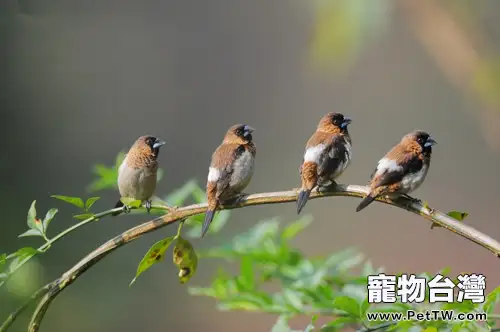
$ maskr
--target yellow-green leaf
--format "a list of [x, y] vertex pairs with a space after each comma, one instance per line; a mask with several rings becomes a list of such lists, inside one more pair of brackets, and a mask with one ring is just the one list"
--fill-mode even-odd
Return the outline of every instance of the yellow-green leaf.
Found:
[[90, 213], [84, 213], [86, 214], [81, 214], [75, 215], [72, 217], [78, 220], [84, 220], [94, 217], [94, 214]]
[[193, 247], [189, 241], [184, 239], [179, 235], [175, 246], [173, 250], [173, 261], [175, 265], [179, 268], [179, 272], [178, 276], [181, 283], [183, 284], [190, 280], [190, 279], [195, 273], [197, 268], [198, 258], [196, 253]]
[[459, 221], [463, 221], [469, 214], [466, 212], [462, 212], [454, 210], [449, 212], [448, 211], [447, 215]]
[[44, 232], [46, 232], [50, 223], [54, 218], [57, 213], [58, 213], [58, 209], [54, 208], [51, 208], [46, 214], [42, 223], [43, 223], [43, 228]]
[[424, 331], [425, 332], [436, 332], [438, 331], [436, 327], [435, 327], [429, 326], [431, 327], [427, 327]]
[[312, 221], [312, 217], [308, 216], [300, 219], [286, 226], [283, 231], [281, 235], [283, 239], [290, 239], [294, 238], [297, 234], [306, 228]]
[[172, 242], [174, 241], [175, 237], [171, 236], [173, 237], [168, 237], [162, 240], [155, 243], [148, 251], [139, 264], [137, 270], [136, 275], [129, 285], [131, 285], [135, 282], [140, 275], [147, 270], [153, 265], [163, 260], [165, 255], [166, 251]]
[[37, 217], [36, 216], [37, 213], [36, 208], [36, 200], [34, 200], [31, 205], [28, 212], [27, 219], [27, 224], [30, 229], [39, 229], [36, 222]]
[[123, 204], [131, 208], [137, 208], [141, 206], [142, 202], [141, 200], [137, 200], [133, 198], [125, 197], [121, 197], [120, 199]]
[[60, 195], [51, 195], [51, 197], [68, 203], [76, 206], [82, 209], [84, 209], [84, 204], [81, 198], [77, 197], [66, 196]]
[[85, 210], [88, 211], [95, 203], [96, 202], [101, 198], [99, 197], [91, 197], [87, 199], [85, 205]]

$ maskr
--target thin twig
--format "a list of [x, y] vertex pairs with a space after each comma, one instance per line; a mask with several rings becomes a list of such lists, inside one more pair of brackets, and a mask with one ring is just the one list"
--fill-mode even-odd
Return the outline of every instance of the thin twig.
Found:
[[[41, 321], [51, 302], [62, 290], [71, 284], [88, 269], [117, 248], [129, 243], [145, 234], [192, 216], [206, 212], [207, 204], [196, 204], [176, 209], [160, 217], [144, 223], [128, 230], [108, 241], [89, 254], [54, 282], [50, 289], [41, 300], [32, 317], [29, 331], [38, 331]], [[392, 201], [379, 197], [378, 201], [401, 208], [419, 215], [437, 225], [461, 236], [489, 250], [498, 257], [500, 256], [500, 243], [488, 236], [458, 221], [443, 213], [425, 206], [421, 203], [407, 198], [402, 198], [396, 201]], [[298, 189], [288, 191], [256, 194], [249, 195], [232, 205], [222, 205], [220, 209], [233, 209], [248, 206], [285, 203], [296, 201]], [[364, 197], [368, 191], [368, 187], [355, 185], [339, 185], [331, 192], [312, 192], [309, 199], [332, 196]]]
[[[66, 229], [62, 231], [50, 239], [46, 239], [46, 242], [37, 249], [38, 253], [43, 253], [47, 251], [52, 245], [65, 236], [90, 223], [98, 220], [104, 217], [123, 210], [123, 208], [114, 208], [96, 214], [86, 219], [81, 221]], [[18, 270], [34, 256], [28, 256], [21, 261], [8, 273], [7, 277], [0, 281], [0, 287], [11, 278], [15, 273]], [[153, 205], [151, 209], [155, 209], [167, 211], [171, 208], [164, 205]], [[0, 328], [0, 332], [5, 331]]]
[[[114, 208], [94, 215], [62, 231], [38, 248], [39, 253], [43, 253], [49, 249], [51, 245], [70, 233], [90, 223], [98, 220], [113, 213], [123, 210], [122, 208]], [[6, 331], [19, 315], [32, 301], [36, 300], [50, 290], [48, 287], [53, 284], [51, 283], [40, 289], [28, 299], [28, 301], [21, 306], [8, 316], [8, 317], [0, 327], [0, 332]], [[30, 256], [25, 258], [17, 264], [15, 268], [11, 270], [6, 278], [0, 282], [0, 287], [11, 278], [15, 273], [18, 270], [34, 256]], [[171, 208], [163, 205], [153, 205], [152, 208], [167, 211]]]
[[30, 298], [26, 301], [19, 307], [13, 312], [11, 313], [0, 327], [0, 332], [4, 331], [8, 330], [7, 329], [15, 320], [31, 303], [47, 293], [52, 285], [53, 284], [48, 284], [43, 287], [39, 289], [33, 294], [30, 297]]

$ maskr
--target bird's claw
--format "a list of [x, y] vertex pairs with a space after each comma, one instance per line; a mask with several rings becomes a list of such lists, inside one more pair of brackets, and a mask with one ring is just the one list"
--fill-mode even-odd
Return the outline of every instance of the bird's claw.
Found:
[[145, 207], [147, 211], [148, 214], [150, 214], [150, 211], [152, 207], [152, 203], [151, 200], [146, 200], [145, 203]]
[[242, 201], [249, 195], [245, 193], [239, 193], [238, 195], [226, 201], [226, 204], [234, 205], [238, 205], [242, 203]]
[[123, 213], [128, 214], [132, 211], [131, 210], [130, 207], [124, 204], [122, 208], [123, 212]]
[[412, 202], [410, 203], [423, 204], [422, 200], [418, 199], [419, 198], [412, 197], [406, 194], [405, 193], [402, 197], [406, 198], [408, 200]]
[[330, 181], [330, 183], [328, 183], [325, 185], [319, 185], [317, 188], [317, 192], [322, 193], [329, 192], [333, 189], [336, 188], [337, 184], [335, 181]]

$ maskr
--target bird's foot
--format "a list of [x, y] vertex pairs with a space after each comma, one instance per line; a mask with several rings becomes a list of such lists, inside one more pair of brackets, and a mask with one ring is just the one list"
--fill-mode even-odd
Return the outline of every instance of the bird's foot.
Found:
[[410, 203], [423, 204], [422, 200], [418, 199], [419, 198], [412, 197], [407, 194], [404, 194], [401, 196], [408, 200], [412, 202]]
[[328, 183], [320, 185], [317, 187], [317, 191], [320, 193], [330, 192], [331, 191], [337, 187], [337, 183], [335, 181], [331, 181]]
[[227, 205], [240, 205], [248, 195], [249, 194], [244, 193], [240, 193], [238, 194], [232, 198], [225, 201], [224, 203]]
[[122, 208], [123, 212], [123, 213], [128, 214], [132, 211], [131, 210], [130, 207], [125, 204], [124, 204]]
[[420, 199], [412, 197], [406, 194], [402, 194], [398, 199], [392, 199], [393, 202], [398, 202], [403, 205], [407, 208], [411, 208], [414, 203], [417, 204], [423, 204], [423, 203]]
[[148, 214], [150, 214], [150, 211], [152, 207], [152, 203], [151, 200], [146, 200], [145, 203], [145, 207], [147, 211]]

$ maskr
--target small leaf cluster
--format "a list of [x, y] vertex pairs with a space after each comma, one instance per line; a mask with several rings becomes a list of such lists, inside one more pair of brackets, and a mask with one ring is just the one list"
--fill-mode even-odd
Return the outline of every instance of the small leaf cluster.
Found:
[[[354, 328], [363, 331], [420, 331], [424, 330], [453, 331], [487, 331], [495, 325], [494, 307], [500, 298], [500, 287], [489, 294], [484, 304], [475, 304], [468, 300], [461, 303], [431, 303], [411, 304], [397, 302], [393, 304], [369, 304], [367, 298], [367, 276], [383, 272], [382, 268], [376, 269], [358, 252], [352, 248], [321, 257], [308, 258], [298, 249], [292, 246], [291, 241], [311, 223], [311, 218], [302, 218], [281, 228], [277, 219], [272, 219], [261, 222], [248, 231], [235, 237], [230, 243], [210, 249], [201, 255], [204, 259], [218, 259], [239, 263], [239, 272], [235, 275], [220, 268], [209, 287], [189, 287], [190, 294], [216, 298], [219, 310], [240, 310], [269, 313], [278, 315], [278, 319], [272, 331], [294, 331], [287, 324], [292, 317], [308, 315], [312, 322], [302, 331], [341, 331], [347, 328]], [[460, 312], [487, 312], [491, 320], [487, 322], [405, 321], [400, 322], [384, 321], [368, 321], [366, 313], [371, 312], [400, 312], [404, 314], [409, 310], [420, 312], [439, 309]], [[425, 277], [428, 281], [432, 278], [430, 274], [422, 273], [419, 277]], [[447, 269], [439, 272], [444, 275], [448, 274]], [[272, 293], [268, 288], [278, 288]]]
[[[0, 254], [0, 286], [2, 286], [9, 277], [32, 258], [37, 255], [46, 252], [56, 240], [60, 239], [72, 229], [66, 230], [58, 234], [52, 238], [49, 237], [48, 232], [49, 226], [54, 219], [59, 210], [55, 207], [48, 210], [43, 218], [38, 217], [36, 206], [36, 200], [34, 200], [30, 206], [27, 216], [27, 222], [28, 230], [19, 235], [18, 238], [29, 237], [40, 237], [44, 240], [44, 244], [37, 248], [27, 246], [19, 249], [11, 254]], [[87, 222], [97, 220], [96, 215], [90, 212], [91, 207], [101, 198], [97, 197], [90, 197], [84, 202], [81, 198], [61, 195], [52, 195], [51, 197], [64, 202], [68, 203], [80, 209], [85, 213], [74, 215], [74, 218]]]
[[[172, 252], [173, 256], [173, 261], [179, 271], [178, 275], [180, 283], [185, 283], [189, 281], [196, 271], [198, 263], [198, 257], [194, 248], [190, 241], [181, 236], [181, 231], [184, 224], [188, 225], [189, 229], [186, 233], [189, 238], [198, 238], [201, 234], [201, 227], [203, 220], [203, 213], [189, 218], [179, 224], [177, 234], [174, 236], [167, 237], [153, 244], [149, 249], [139, 264], [137, 270], [136, 275], [130, 284], [131, 285], [135, 282], [140, 275], [157, 263], [163, 261], [167, 250], [175, 240], [176, 242]], [[191, 180], [181, 187], [175, 190], [164, 199], [170, 204], [176, 206], [183, 205], [190, 201], [197, 203], [202, 203], [206, 201], [206, 195], [202, 188], [198, 185], [196, 181]], [[218, 232], [222, 228], [229, 218], [230, 212], [226, 210], [217, 213], [213, 220], [208, 234], [213, 234]], [[128, 200], [125, 204], [131, 204]]]

